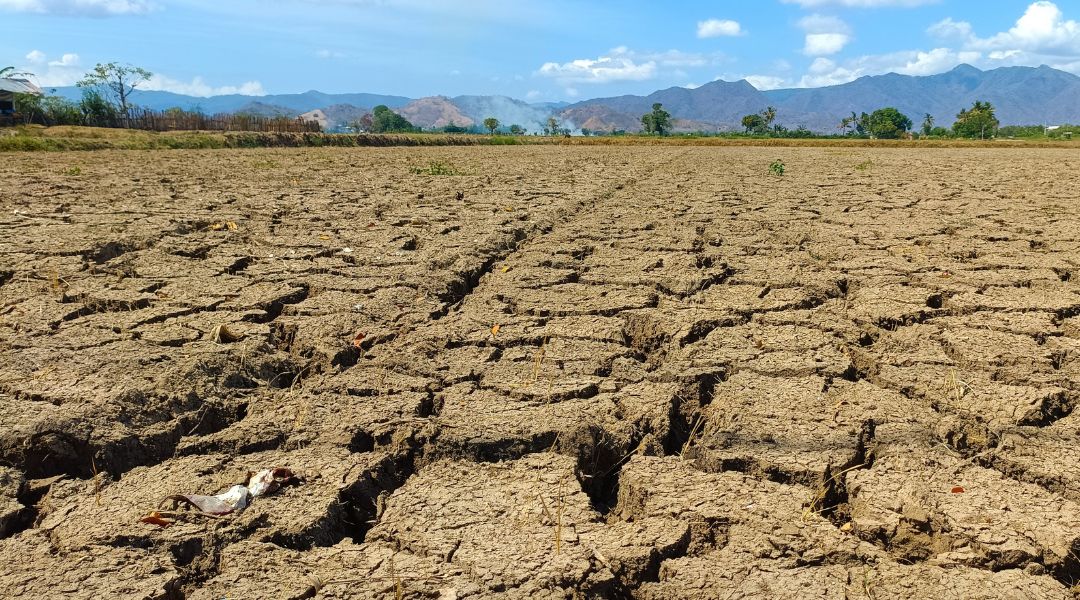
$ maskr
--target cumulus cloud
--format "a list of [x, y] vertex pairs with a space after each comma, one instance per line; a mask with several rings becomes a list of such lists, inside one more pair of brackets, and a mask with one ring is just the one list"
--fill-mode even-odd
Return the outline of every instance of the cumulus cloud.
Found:
[[839, 53], [851, 40], [850, 29], [845, 22], [835, 17], [814, 14], [803, 18], [797, 24], [806, 32], [803, 53], [809, 56], [825, 56]]
[[639, 64], [627, 57], [611, 56], [602, 56], [595, 59], [579, 59], [565, 63], [548, 62], [541, 66], [537, 73], [542, 76], [554, 78], [564, 82], [591, 83], [607, 83], [619, 81], [638, 81], [647, 80], [655, 77], [657, 70], [656, 63], [651, 61]]
[[957, 51], [947, 48], [938, 48], [927, 51], [913, 50], [877, 55], [862, 56], [839, 62], [823, 57], [817, 58], [811, 65], [807, 74], [802, 77], [798, 84], [799, 87], [817, 87], [843, 84], [864, 76], [891, 73], [916, 76], [932, 75], [946, 71], [962, 63], [977, 63], [981, 57], [981, 53], [968, 51]]
[[54, 60], [49, 60], [49, 56], [45, 52], [35, 49], [25, 55], [26, 64], [17, 67], [17, 71], [31, 73], [34, 82], [43, 87], [56, 87], [73, 85], [83, 74], [79, 55], [74, 53], [66, 53]]
[[659, 52], [648, 52], [636, 51], [624, 46], [620, 46], [595, 59], [579, 59], [565, 63], [551, 62], [543, 64], [536, 73], [541, 76], [553, 78], [564, 84], [595, 83], [608, 83], [620, 81], [640, 81], [652, 79], [659, 75], [662, 69], [668, 69], [670, 74], [681, 77], [686, 75], [678, 68], [701, 67], [723, 61], [726, 57], [721, 53], [704, 54], [683, 52], [675, 49]]
[[769, 75], [750, 75], [743, 78], [757, 89], [762, 91], [767, 90], [771, 90], [785, 87], [789, 84], [786, 79], [782, 77]]
[[[80, 63], [80, 58], [78, 54], [72, 53], [64, 53], [59, 60], [51, 61], [47, 64], [51, 67], [77, 67]], [[42, 58], [45, 58], [42, 53]]]
[[720, 37], [730, 37], [743, 35], [743, 31], [740, 23], [736, 21], [727, 19], [708, 19], [697, 23], [697, 37], [702, 39]]
[[822, 56], [835, 54], [841, 51], [849, 42], [850, 38], [847, 34], [837, 33], [823, 33], [819, 34], [807, 34], [805, 38], [804, 53], [809, 56]]
[[978, 36], [970, 23], [947, 18], [934, 24], [928, 29], [928, 33], [944, 41], [955, 42], [963, 51], [983, 53], [985, 58], [983, 66], [992, 67], [1012, 65], [1027, 65], [1048, 64], [1054, 67], [1080, 73], [1080, 24], [1076, 20], [1068, 19], [1055, 3], [1042, 0], [1030, 4], [1011, 29], [985, 37]]
[[0, 11], [59, 15], [99, 17], [146, 14], [156, 9], [156, 5], [149, 0], [0, 0]]
[[956, 21], [949, 17], [930, 26], [927, 31], [931, 35], [939, 39], [947, 41], [967, 41], [971, 39], [973, 35], [973, 30], [970, 23], [963, 21]]
[[189, 82], [180, 81], [156, 73], [150, 80], [140, 86], [140, 89], [156, 91], [164, 91], [193, 96], [204, 97], [236, 94], [254, 96], [267, 95], [260, 82], [256, 81], [250, 81], [235, 85], [228, 85], [215, 87], [207, 83], [202, 77], [196, 76]]
[[[1054, 2], [1040, 0], [1030, 4], [1009, 30], [982, 37], [978, 35], [969, 22], [948, 18], [931, 25], [926, 32], [947, 44], [928, 50], [912, 50], [834, 60], [824, 50], [830, 49], [823, 39], [816, 49], [821, 50], [807, 72], [796, 84], [801, 87], [815, 87], [845, 83], [863, 76], [893, 72], [908, 75], [930, 75], [944, 72], [964, 63], [986, 69], [1017, 65], [1032, 66], [1043, 64], [1080, 74], [1080, 22], [1068, 18]], [[808, 18], [799, 24], [810, 33], [829, 29], [827, 21]], [[814, 50], [808, 41], [807, 55]]]
[[1054, 56], [1080, 57], [1080, 23], [1074, 20], [1066, 20], [1060, 8], [1052, 2], [1044, 1], [1031, 3], [1012, 28], [983, 40], [973, 35], [968, 40], [968, 45], [978, 49], [993, 50], [1017, 50]]

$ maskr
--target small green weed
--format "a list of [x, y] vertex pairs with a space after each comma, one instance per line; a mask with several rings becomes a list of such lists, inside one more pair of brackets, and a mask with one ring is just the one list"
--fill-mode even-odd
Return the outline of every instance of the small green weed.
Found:
[[65, 170], [63, 174], [70, 176], [78, 176], [82, 174], [81, 166], [74, 166]]
[[453, 176], [461, 174], [454, 166], [447, 162], [441, 161], [432, 161], [425, 167], [412, 167], [410, 170], [413, 174], [437, 176]]
[[786, 168], [784, 163], [781, 159], [777, 159], [769, 165], [769, 170], [771, 174], [778, 176], [784, 176]]
[[855, 169], [859, 171], [864, 171], [868, 170], [874, 166], [873, 162], [870, 159], [855, 165]]

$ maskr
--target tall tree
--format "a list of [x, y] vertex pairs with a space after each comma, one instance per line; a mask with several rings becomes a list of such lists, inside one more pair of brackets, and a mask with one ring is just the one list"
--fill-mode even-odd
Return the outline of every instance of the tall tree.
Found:
[[497, 118], [491, 117], [487, 117], [483, 122], [484, 126], [493, 136], [500, 125], [500, 123]]
[[552, 136], [558, 135], [560, 131], [561, 125], [557, 117], [552, 114], [547, 120], [544, 130], [545, 135]]
[[928, 136], [933, 132], [935, 120], [933, 116], [929, 113], [926, 113], [922, 125], [922, 131], [923, 135]]
[[777, 113], [776, 107], [770, 106], [763, 110], [760, 114], [764, 122], [764, 128], [768, 129], [776, 119]]
[[371, 115], [372, 119], [372, 125], [369, 131], [375, 133], [400, 133], [411, 132], [416, 129], [408, 120], [394, 112], [384, 105], [380, 105], [373, 108]]
[[855, 117], [854, 116], [850, 117], [844, 117], [841, 121], [838, 127], [845, 136], [846, 136], [848, 128], [853, 126], [855, 121]]
[[123, 116], [128, 116], [131, 106], [130, 97], [137, 87], [152, 78], [151, 71], [138, 67], [111, 62], [109, 63], [99, 63], [77, 83], [78, 87], [90, 90], [94, 90], [103, 95], [107, 93], [116, 107]]
[[984, 139], [995, 134], [1000, 124], [996, 116], [994, 107], [988, 102], [976, 101], [971, 109], [964, 109], [957, 115], [957, 119], [953, 126], [954, 132], [959, 136], [963, 137]]
[[912, 128], [912, 120], [892, 106], [874, 111], [868, 118], [866, 128], [868, 133], [874, 137], [884, 139], [897, 139]]
[[764, 128], [764, 118], [759, 114], [751, 114], [743, 117], [741, 123], [747, 133], [760, 133]]
[[671, 114], [664, 110], [661, 103], [654, 103], [652, 106], [652, 111], [642, 116], [641, 120], [644, 132], [649, 134], [666, 135], [671, 132]]

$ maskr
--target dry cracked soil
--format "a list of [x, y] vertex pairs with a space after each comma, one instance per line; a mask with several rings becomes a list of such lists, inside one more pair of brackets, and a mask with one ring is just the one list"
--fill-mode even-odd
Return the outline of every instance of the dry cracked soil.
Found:
[[[112, 152], [5, 155], [0, 172], [0, 598], [253, 598], [597, 598], [665, 600], [704, 598], [1078, 598], [1080, 574], [1080, 286], [1080, 157], [1068, 150], [610, 147]], [[223, 518], [182, 511], [168, 528], [139, 521], [171, 494], [221, 492], [266, 467], [288, 467], [304, 480]], [[778, 155], [788, 167], [782, 177], [768, 173]]]

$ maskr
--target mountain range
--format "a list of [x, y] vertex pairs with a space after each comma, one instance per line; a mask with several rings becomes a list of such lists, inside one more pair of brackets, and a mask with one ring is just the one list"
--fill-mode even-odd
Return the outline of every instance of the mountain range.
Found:
[[[800, 88], [760, 91], [745, 80], [730, 82], [718, 80], [696, 88], [672, 87], [644, 96], [629, 95], [590, 99], [575, 103], [529, 103], [504, 96], [434, 96], [417, 99], [377, 94], [328, 94], [316, 91], [255, 97], [239, 95], [196, 97], [158, 91], [136, 91], [132, 99], [138, 104], [157, 109], [176, 107], [201, 110], [208, 113], [237, 112], [292, 116], [319, 111], [315, 117], [330, 128], [353, 120], [379, 103], [394, 109], [414, 124], [424, 128], [479, 125], [486, 117], [495, 117], [505, 125], [518, 124], [533, 132], [541, 128], [550, 116], [555, 116], [570, 128], [637, 131], [640, 127], [640, 117], [658, 102], [675, 117], [676, 130], [724, 131], [741, 129], [741, 117], [773, 105], [778, 110], [777, 122], [790, 128], [803, 127], [819, 132], [835, 132], [843, 117], [892, 105], [920, 124], [927, 113], [940, 125], [950, 125], [959, 111], [977, 100], [992, 102], [1003, 125], [1080, 123], [1080, 77], [1051, 67], [1007, 67], [983, 71], [969, 65], [961, 65], [948, 72], [930, 76], [890, 75], [866, 76], [845, 84], [816, 88]], [[78, 88], [58, 88], [51, 92], [69, 98], [79, 98]]]

